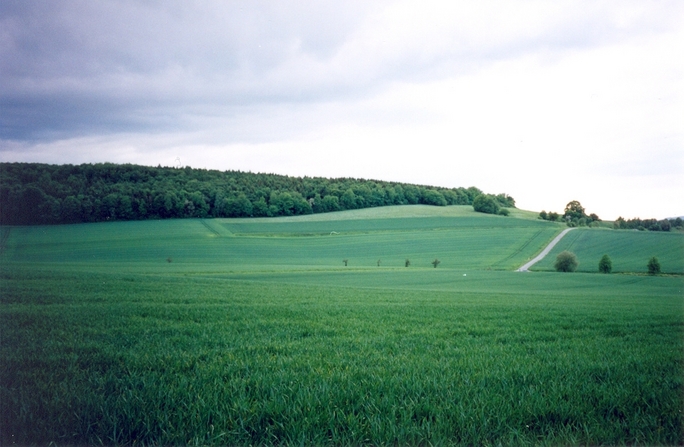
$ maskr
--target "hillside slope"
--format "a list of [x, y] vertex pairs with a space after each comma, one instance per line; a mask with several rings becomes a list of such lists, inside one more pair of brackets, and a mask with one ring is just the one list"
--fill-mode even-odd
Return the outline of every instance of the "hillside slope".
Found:
[[559, 224], [531, 219], [486, 215], [474, 212], [470, 206], [457, 207], [402, 206], [332, 213], [322, 218], [316, 215], [273, 219], [193, 219], [41, 226], [12, 227], [6, 240], [4, 252], [0, 255], [3, 262], [16, 263], [56, 264], [81, 269], [94, 269], [113, 264], [136, 270], [159, 271], [231, 271], [325, 269], [343, 268], [343, 260], [347, 259], [349, 268], [405, 268], [407, 258], [413, 268], [432, 268], [432, 260], [440, 259], [439, 269], [488, 269], [509, 270], [517, 267], [544, 247], [563, 227]]
[[634, 272], [643, 273], [647, 272], [647, 263], [651, 256], [656, 256], [659, 260], [663, 273], [684, 274], [684, 234], [677, 232], [657, 232], [625, 230], [588, 229], [584, 228], [567, 234], [544, 260], [533, 266], [531, 270], [546, 271], [553, 270], [553, 263], [559, 252], [566, 250], [575, 253], [579, 261], [578, 272], [598, 272], [598, 262], [605, 253], [612, 259], [613, 272]]

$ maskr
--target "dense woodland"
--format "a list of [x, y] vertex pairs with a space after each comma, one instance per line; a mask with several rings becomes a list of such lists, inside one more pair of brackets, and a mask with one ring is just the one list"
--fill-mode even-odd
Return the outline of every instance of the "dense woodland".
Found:
[[[55, 165], [26, 163], [0, 163], [0, 224], [18, 225], [45, 224], [196, 217], [251, 217], [286, 216], [405, 204], [423, 204], [439, 206], [473, 204], [474, 199], [484, 193], [476, 187], [462, 188], [445, 188], [349, 178], [329, 179], [214, 170], [110, 164]], [[505, 194], [489, 196], [501, 207], [515, 207], [515, 199]]]

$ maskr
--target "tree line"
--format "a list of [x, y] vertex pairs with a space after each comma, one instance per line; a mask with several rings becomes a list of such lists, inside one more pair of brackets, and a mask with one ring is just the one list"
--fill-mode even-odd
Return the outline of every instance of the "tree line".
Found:
[[630, 229], [656, 231], [669, 231], [673, 228], [681, 228], [683, 224], [682, 219], [679, 217], [675, 219], [664, 219], [660, 220], [654, 219], [645, 219], [635, 218], [627, 220], [620, 216], [613, 224], [614, 229]]
[[[393, 205], [422, 204], [438, 206], [455, 205], [472, 205], [475, 198], [484, 193], [476, 187], [447, 188], [351, 178], [294, 177], [272, 174], [169, 167], [151, 167], [127, 164], [122, 165], [109, 163], [73, 165], [55, 165], [32, 163], [0, 163], [0, 224], [17, 225], [47, 224], [175, 218], [236, 217], [263, 217], [299, 215]], [[515, 207], [515, 200], [506, 194], [490, 195], [500, 207]]]
[[567, 204], [562, 215], [555, 212], [547, 212], [543, 210], [539, 213], [539, 217], [544, 220], [564, 222], [570, 227], [585, 226], [591, 226], [595, 223], [601, 222], [601, 219], [595, 213], [587, 214], [585, 209], [579, 201], [573, 200]]
[[[602, 220], [594, 213], [588, 214], [579, 202], [573, 200], [567, 204], [563, 214], [552, 212], [541, 211], [538, 217], [544, 220], [566, 222], [568, 226], [572, 227], [581, 226], [593, 226]], [[682, 228], [683, 223], [681, 218], [656, 220], [658, 219], [645, 219], [635, 218], [627, 220], [621, 217], [613, 222], [613, 229], [628, 229], [656, 231], [669, 231], [673, 228]]]

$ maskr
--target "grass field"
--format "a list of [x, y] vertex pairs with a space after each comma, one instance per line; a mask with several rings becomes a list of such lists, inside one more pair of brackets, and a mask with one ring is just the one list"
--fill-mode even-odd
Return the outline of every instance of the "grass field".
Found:
[[[1, 228], [0, 268], [0, 444], [214, 444], [218, 445], [293, 444], [303, 445], [413, 444], [516, 445], [619, 444], [676, 445], [684, 442], [684, 305], [682, 276], [540, 272], [520, 273], [512, 271], [542, 249], [563, 228], [520, 211], [516, 217], [480, 216], [465, 207], [396, 207], [274, 220], [192, 220]], [[615, 248], [583, 237], [569, 242], [580, 258], [609, 247], [613, 261], [642, 258], [645, 253]], [[659, 256], [665, 268], [666, 250], [680, 239], [625, 243]], [[643, 233], [592, 230], [598, 239]], [[428, 263], [437, 256], [442, 262], [436, 270]]]
[[553, 263], [558, 253], [564, 250], [570, 251], [576, 254], [580, 263], [577, 271], [590, 272], [598, 272], [598, 262], [604, 254], [608, 254], [611, 259], [614, 272], [635, 272], [646, 273], [648, 260], [655, 255], [659, 260], [663, 273], [684, 274], [684, 235], [680, 233], [666, 233], [625, 230], [608, 230], [580, 229], [567, 234], [545, 259], [534, 266], [532, 270], [553, 270]]

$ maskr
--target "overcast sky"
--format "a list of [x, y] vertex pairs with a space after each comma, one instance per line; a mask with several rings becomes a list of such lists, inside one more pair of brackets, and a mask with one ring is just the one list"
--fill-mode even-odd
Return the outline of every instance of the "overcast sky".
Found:
[[684, 215], [684, 1], [528, 1], [360, 2], [280, 1], [4, 0], [0, 2], [0, 161], [23, 161], [65, 164], [108, 162], [263, 172], [300, 176], [355, 177], [453, 187], [474, 185], [489, 193], [510, 193], [522, 209], [562, 211], [567, 201], [577, 200], [604, 219], [623, 217], [661, 218]]

